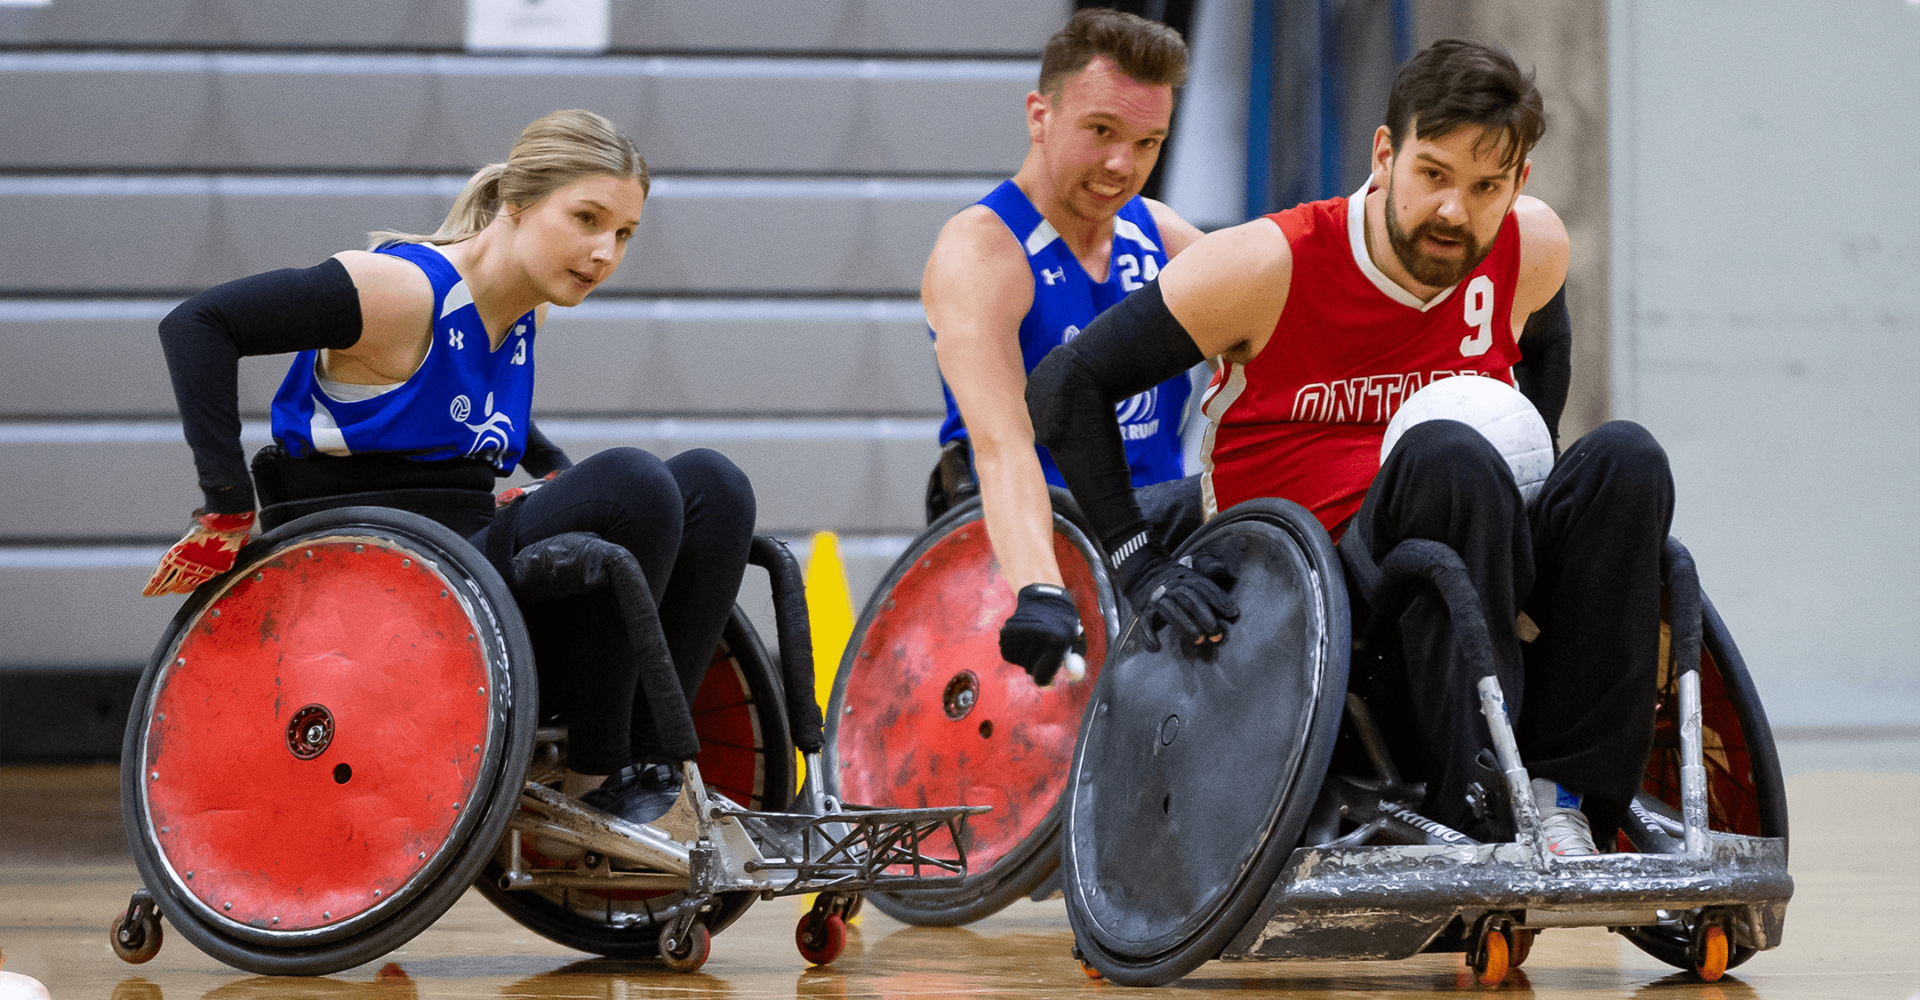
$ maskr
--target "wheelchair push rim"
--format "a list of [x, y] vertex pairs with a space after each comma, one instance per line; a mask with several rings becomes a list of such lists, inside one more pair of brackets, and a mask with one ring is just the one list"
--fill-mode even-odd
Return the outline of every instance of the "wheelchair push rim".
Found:
[[372, 959], [404, 943], [453, 905], [510, 819], [533, 731], [535, 688], [530, 647], [507, 587], [484, 558], [456, 533], [417, 515], [383, 508], [343, 508], [302, 518], [268, 533], [242, 551], [234, 571], [200, 588], [179, 611], [142, 679], [123, 746], [123, 812], [136, 864], [170, 920], [199, 948], [235, 967], [271, 974], [323, 974]]
[[[736, 605], [691, 707], [701, 745], [696, 761], [704, 782], [736, 803], [755, 810], [778, 811], [789, 807], [794, 793], [794, 747], [788, 730], [780, 677], [766, 649], [744, 613]], [[508, 917], [548, 939], [576, 949], [613, 958], [648, 959], [659, 957], [659, 928], [678, 915], [689, 900], [683, 890], [503, 889], [498, 882], [510, 858], [511, 838], [502, 838], [475, 887]], [[710, 933], [717, 933], [746, 912], [756, 897], [749, 893], [722, 893], [701, 921]], [[522, 838], [523, 863], [538, 869], [542, 861], [530, 838]]]
[[1159, 985], [1179, 978], [1215, 956], [1241, 931], [1277, 878], [1308, 820], [1329, 764], [1344, 704], [1351, 626], [1343, 575], [1329, 537], [1308, 512], [1285, 500], [1256, 500], [1221, 513], [1179, 548], [1177, 556], [1202, 549], [1238, 555], [1241, 565], [1233, 592], [1240, 611], [1223, 646], [1193, 653], [1164, 632], [1157, 652], [1144, 647], [1139, 619], [1132, 620], [1099, 684], [1076, 750], [1065, 822], [1064, 862], [1068, 915], [1085, 961], [1121, 985]]
[[1119, 633], [1120, 611], [1104, 558], [1069, 495], [1053, 489], [1055, 555], [1086, 632], [1088, 677], [1071, 683], [1063, 670], [1048, 689], [1037, 688], [1025, 671], [999, 657], [998, 628], [1015, 608], [1015, 594], [998, 571], [977, 496], [952, 509], [922, 533], [894, 564], [863, 610], [838, 668], [827, 713], [826, 787], [846, 801], [878, 806], [913, 807], [949, 803], [992, 806], [993, 812], [970, 818], [963, 837], [970, 874], [957, 888], [870, 894], [876, 906], [897, 919], [919, 925], [956, 925], [984, 917], [1030, 893], [1057, 869], [1062, 799], [1071, 752], [1107, 650]]

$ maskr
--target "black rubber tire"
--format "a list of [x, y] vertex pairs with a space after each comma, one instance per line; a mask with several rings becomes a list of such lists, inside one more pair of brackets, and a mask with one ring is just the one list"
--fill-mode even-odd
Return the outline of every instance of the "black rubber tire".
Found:
[[[956, 888], [864, 893], [878, 910], [904, 923], [920, 926], [959, 926], [985, 918], [1030, 895], [1057, 871], [1060, 862], [1061, 806], [1057, 799], [1039, 824], [1022, 842], [988, 869], [971, 873]], [[863, 609], [847, 644], [843, 659], [853, 655], [904, 574], [932, 547], [969, 522], [984, 522], [982, 500], [976, 495], [963, 500], [928, 526], [893, 564]], [[847, 690], [851, 672], [841, 668], [836, 675], [826, 717], [827, 790], [837, 797], [841, 794], [838, 744], [839, 724], [851, 693]], [[1064, 533], [1104, 569], [1104, 557], [1092, 527], [1066, 490], [1049, 488], [1058, 531], [1063, 520], [1073, 531]], [[1112, 611], [1108, 624], [1108, 649], [1112, 647], [1125, 612], [1123, 600], [1109, 583], [1100, 599]]]
[[[1075, 752], [1063, 844], [1068, 915], [1084, 962], [1117, 984], [1149, 987], [1175, 981], [1213, 958], [1244, 928], [1279, 876], [1304, 829], [1329, 766], [1343, 713], [1351, 639], [1351, 617], [1341, 564], [1328, 535], [1315, 518], [1298, 505], [1284, 500], [1257, 498], [1220, 513], [1175, 552], [1177, 558], [1247, 522], [1264, 523], [1293, 553], [1318, 583], [1301, 587], [1318, 606], [1301, 614], [1318, 624], [1316, 654], [1319, 672], [1306, 712], [1293, 770], [1264, 814], [1265, 838], [1241, 858], [1213, 904], [1181, 920], [1183, 925], [1205, 922], [1186, 931], [1177, 925], [1159, 938], [1122, 952], [1117, 935], [1110, 943], [1088, 897], [1098, 891], [1112, 897], [1143, 899], [1152, 895], [1145, 887], [1102, 884], [1097, 876], [1074, 876], [1079, 871], [1097, 872], [1101, 856], [1115, 849], [1097, 830], [1082, 831], [1078, 797], [1088, 796], [1088, 816], [1098, 812], [1099, 782], [1089, 782], [1087, 755], [1099, 723], [1084, 724]], [[1150, 658], [1146, 666], [1178, 670], [1186, 664], [1165, 665], [1162, 654], [1141, 652], [1136, 647], [1137, 620], [1129, 623], [1122, 643], [1096, 688], [1094, 712], [1111, 699], [1136, 659]], [[1134, 791], [1156, 776], [1130, 772], [1125, 789]], [[1250, 607], [1242, 600], [1240, 621], [1230, 628], [1247, 628]], [[1251, 731], [1239, 727], [1236, 738], [1251, 744]], [[1159, 744], [1174, 745], [1163, 723]], [[1127, 712], [1114, 717], [1129, 725]], [[1235, 691], [1251, 690], [1243, 683]]]
[[[541, 890], [504, 890], [497, 884], [502, 871], [497, 859], [491, 856], [474, 886], [512, 920], [548, 939], [578, 950], [613, 958], [660, 959], [658, 936], [663, 923], [677, 914], [686, 900], [684, 893], [671, 893], [645, 901], [646, 918], [616, 925], [610, 917], [592, 917], [571, 907], [571, 895], [562, 891], [557, 899]], [[762, 741], [756, 750], [761, 756], [760, 787], [745, 806], [769, 812], [788, 808], [794, 793], [794, 747], [788, 731], [779, 670], [743, 612], [736, 606], [723, 632], [722, 644], [745, 682]], [[746, 912], [758, 896], [752, 892], [720, 893], [713, 910], [700, 919], [710, 933], [717, 934]], [[621, 920], [631, 920], [630, 911], [619, 910]]]
[[[235, 570], [200, 586], [181, 608], [157, 646], [138, 686], [123, 743], [122, 804], [127, 840], [137, 868], [165, 916], [183, 937], [212, 957], [235, 968], [266, 975], [320, 976], [372, 961], [400, 947], [427, 928], [458, 900], [485, 864], [517, 806], [537, 719], [537, 684], [531, 646], [510, 590], [484, 556], [457, 533], [421, 516], [388, 508], [348, 507], [312, 514], [265, 533], [238, 553]], [[147, 829], [139, 779], [156, 676], [178, 639], [237, 574], [305, 537], [359, 533], [401, 544], [458, 571], [474, 586], [474, 597], [492, 611], [490, 623], [477, 620], [475, 632], [486, 642], [495, 685], [527, 696], [510, 696], [500, 752], [480, 819], [431, 880], [415, 888], [412, 899], [390, 904], [392, 914], [350, 935], [314, 945], [283, 947], [243, 940], [199, 916], [176, 891]]]
[[[1727, 627], [1710, 600], [1702, 594], [1703, 625], [1702, 645], [1717, 667], [1747, 746], [1757, 802], [1760, 837], [1788, 839], [1788, 816], [1784, 780], [1770, 726], [1751, 677]], [[1621, 928], [1620, 933], [1645, 953], [1675, 968], [1690, 971], [1694, 969], [1690, 937], [1680, 930], [1662, 927]], [[1727, 969], [1735, 968], [1757, 953], [1755, 949], [1730, 942]], [[1624, 826], [1637, 849], [1647, 849], [1636, 837], [1634, 823]]]

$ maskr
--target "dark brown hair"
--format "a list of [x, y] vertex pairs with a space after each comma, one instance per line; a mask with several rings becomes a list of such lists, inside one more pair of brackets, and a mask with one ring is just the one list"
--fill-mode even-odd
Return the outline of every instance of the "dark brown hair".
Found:
[[1096, 56], [1109, 57], [1125, 75], [1143, 84], [1178, 86], [1183, 82], [1187, 67], [1187, 48], [1180, 34], [1173, 29], [1138, 16], [1107, 8], [1088, 8], [1077, 11], [1066, 26], [1048, 39], [1042, 54], [1038, 91], [1052, 98], [1058, 95], [1066, 80], [1084, 69]]
[[1400, 71], [1390, 91], [1386, 122], [1396, 154], [1411, 127], [1419, 139], [1437, 138], [1467, 124], [1485, 129], [1481, 142], [1496, 141], [1503, 147], [1502, 167], [1516, 167], [1524, 161], [1545, 130], [1543, 102], [1531, 72], [1523, 73], [1506, 51], [1472, 41], [1448, 38], [1434, 43], [1413, 57]]

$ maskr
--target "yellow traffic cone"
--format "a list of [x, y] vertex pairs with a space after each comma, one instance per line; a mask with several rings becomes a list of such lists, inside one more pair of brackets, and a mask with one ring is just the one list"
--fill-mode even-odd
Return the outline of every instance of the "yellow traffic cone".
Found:
[[[854, 628], [854, 613], [850, 589], [839, 550], [837, 534], [830, 531], [815, 532], [804, 573], [804, 585], [811, 634], [816, 700], [824, 714], [827, 710], [840, 661]], [[796, 751], [798, 776], [805, 781], [805, 761]], [[802, 912], [814, 905], [815, 894], [802, 897]]]
[[830, 698], [839, 663], [854, 628], [854, 612], [849, 584], [840, 554], [837, 535], [830, 531], [820, 531], [813, 536], [804, 581], [811, 631], [816, 699], [824, 711]]

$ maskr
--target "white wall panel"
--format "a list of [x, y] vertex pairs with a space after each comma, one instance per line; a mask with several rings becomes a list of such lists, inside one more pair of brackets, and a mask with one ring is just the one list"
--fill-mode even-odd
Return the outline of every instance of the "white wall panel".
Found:
[[1660, 2], [1615, 0], [1610, 5], [1613, 210], [1613, 362], [1616, 415], [1644, 422], [1663, 441], [1673, 460], [1680, 493], [1674, 532], [1695, 552], [1705, 584], [1742, 647], [1776, 725], [1911, 724], [1920, 719], [1920, 391], [1920, 204], [1920, 110], [1920, 3], [1898, 0]]

